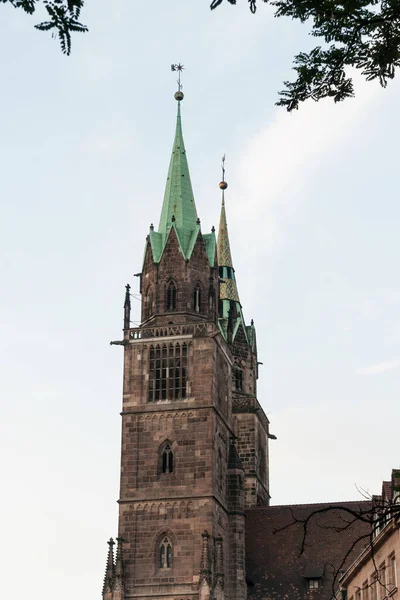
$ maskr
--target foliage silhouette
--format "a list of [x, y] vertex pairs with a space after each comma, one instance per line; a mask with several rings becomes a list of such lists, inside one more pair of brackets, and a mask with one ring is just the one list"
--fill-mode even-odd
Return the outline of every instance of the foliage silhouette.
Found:
[[79, 21], [81, 11], [84, 5], [84, 0], [0, 0], [3, 3], [8, 3], [17, 8], [19, 8], [31, 15], [35, 12], [39, 5], [43, 6], [48, 16], [48, 20], [35, 25], [35, 28], [42, 31], [52, 31], [53, 37], [58, 37], [63, 54], [69, 55], [71, 51], [71, 33], [78, 32], [84, 33], [89, 29]]
[[[352, 77], [348, 75], [349, 68], [359, 69], [367, 81], [377, 79], [382, 87], [386, 87], [389, 80], [394, 78], [396, 69], [400, 64], [400, 0], [344, 0], [340, 2], [332, 0], [259, 0], [274, 6], [276, 17], [290, 17], [303, 23], [311, 23], [310, 35], [320, 39], [322, 44], [318, 45], [309, 52], [301, 52], [294, 57], [294, 68], [297, 78], [293, 81], [284, 81], [285, 89], [279, 93], [280, 98], [276, 104], [285, 107], [289, 112], [299, 108], [299, 104], [309, 99], [317, 101], [326, 97], [332, 97], [336, 103], [354, 95], [354, 87]], [[257, 0], [248, 0], [251, 12], [255, 14], [257, 7]], [[213, 0], [210, 7], [215, 10], [224, 0]], [[227, 0], [231, 4], [236, 4], [236, 0]]]

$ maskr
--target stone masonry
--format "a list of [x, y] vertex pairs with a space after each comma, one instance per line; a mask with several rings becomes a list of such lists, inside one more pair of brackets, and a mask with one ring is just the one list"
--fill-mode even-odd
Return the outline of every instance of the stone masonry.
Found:
[[117, 343], [124, 346], [124, 364], [118, 546], [116, 558], [110, 541], [102, 600], [165, 600], [214, 599], [244, 600], [246, 596], [245, 565], [245, 508], [269, 502], [268, 467], [268, 421], [256, 399], [257, 355], [254, 326], [245, 327], [240, 305], [223, 305], [219, 293], [221, 282], [215, 234], [202, 234], [193, 199], [181, 129], [179, 106], [177, 126], [159, 231], [152, 226], [147, 236], [140, 288], [142, 295], [141, 326], [131, 329], [129, 287], [126, 294], [123, 341]]

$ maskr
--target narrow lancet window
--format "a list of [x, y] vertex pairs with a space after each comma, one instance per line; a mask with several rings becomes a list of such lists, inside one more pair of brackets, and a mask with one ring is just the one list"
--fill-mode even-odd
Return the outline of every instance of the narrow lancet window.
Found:
[[153, 313], [153, 304], [154, 296], [152, 287], [149, 287], [146, 294], [145, 298], [144, 311], [144, 318], [149, 318]]
[[239, 391], [242, 391], [243, 389], [243, 371], [240, 369], [236, 368], [234, 372], [235, 378], [235, 389]]
[[176, 310], [177, 289], [175, 283], [171, 280], [167, 286], [166, 293], [166, 311]]
[[200, 312], [201, 302], [201, 293], [200, 286], [201, 285], [197, 284], [194, 289], [193, 298], [193, 305], [194, 311], [198, 313]]
[[153, 291], [150, 287], [150, 289], [148, 293], [148, 300], [147, 313], [147, 317], [148, 317], [152, 316], [153, 312]]
[[171, 568], [172, 564], [172, 545], [169, 539], [166, 536], [162, 541], [159, 548], [159, 569], [167, 569]]
[[169, 444], [167, 444], [164, 448], [162, 452], [162, 473], [172, 473], [174, 468], [174, 466], [173, 453]]

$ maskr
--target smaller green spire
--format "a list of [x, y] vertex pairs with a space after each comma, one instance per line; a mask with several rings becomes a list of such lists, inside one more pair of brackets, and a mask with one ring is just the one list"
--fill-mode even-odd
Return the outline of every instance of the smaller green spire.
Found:
[[222, 199], [221, 212], [217, 244], [217, 257], [219, 269], [220, 284], [219, 299], [219, 325], [223, 335], [227, 339], [229, 343], [233, 342], [240, 327], [242, 325], [244, 333], [247, 339], [247, 334], [238, 293], [232, 259], [229, 239], [225, 205], [224, 193], [228, 185], [224, 178], [225, 171], [223, 158], [223, 178], [219, 186], [222, 191]]
[[230, 300], [240, 303], [236, 283], [230, 247], [225, 207], [225, 201], [224, 194], [227, 184], [224, 180], [220, 185], [222, 192], [222, 199], [221, 212], [217, 244], [217, 256], [218, 264], [222, 273], [220, 285], [220, 300]]
[[223, 188], [222, 193], [222, 202], [220, 220], [218, 236], [217, 249], [218, 262], [219, 266], [233, 267], [229, 238], [225, 207], [224, 190]]

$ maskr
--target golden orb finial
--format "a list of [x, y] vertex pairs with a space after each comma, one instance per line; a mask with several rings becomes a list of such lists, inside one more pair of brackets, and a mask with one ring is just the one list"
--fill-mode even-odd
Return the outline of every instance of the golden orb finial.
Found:
[[222, 170], [222, 180], [219, 184], [219, 188], [224, 191], [225, 190], [227, 189], [228, 185], [226, 181], [225, 180], [225, 154], [222, 158], [222, 162], [221, 166]]
[[174, 98], [178, 101], [182, 101], [184, 97], [184, 95], [182, 91], [181, 90], [177, 91], [174, 95]]

